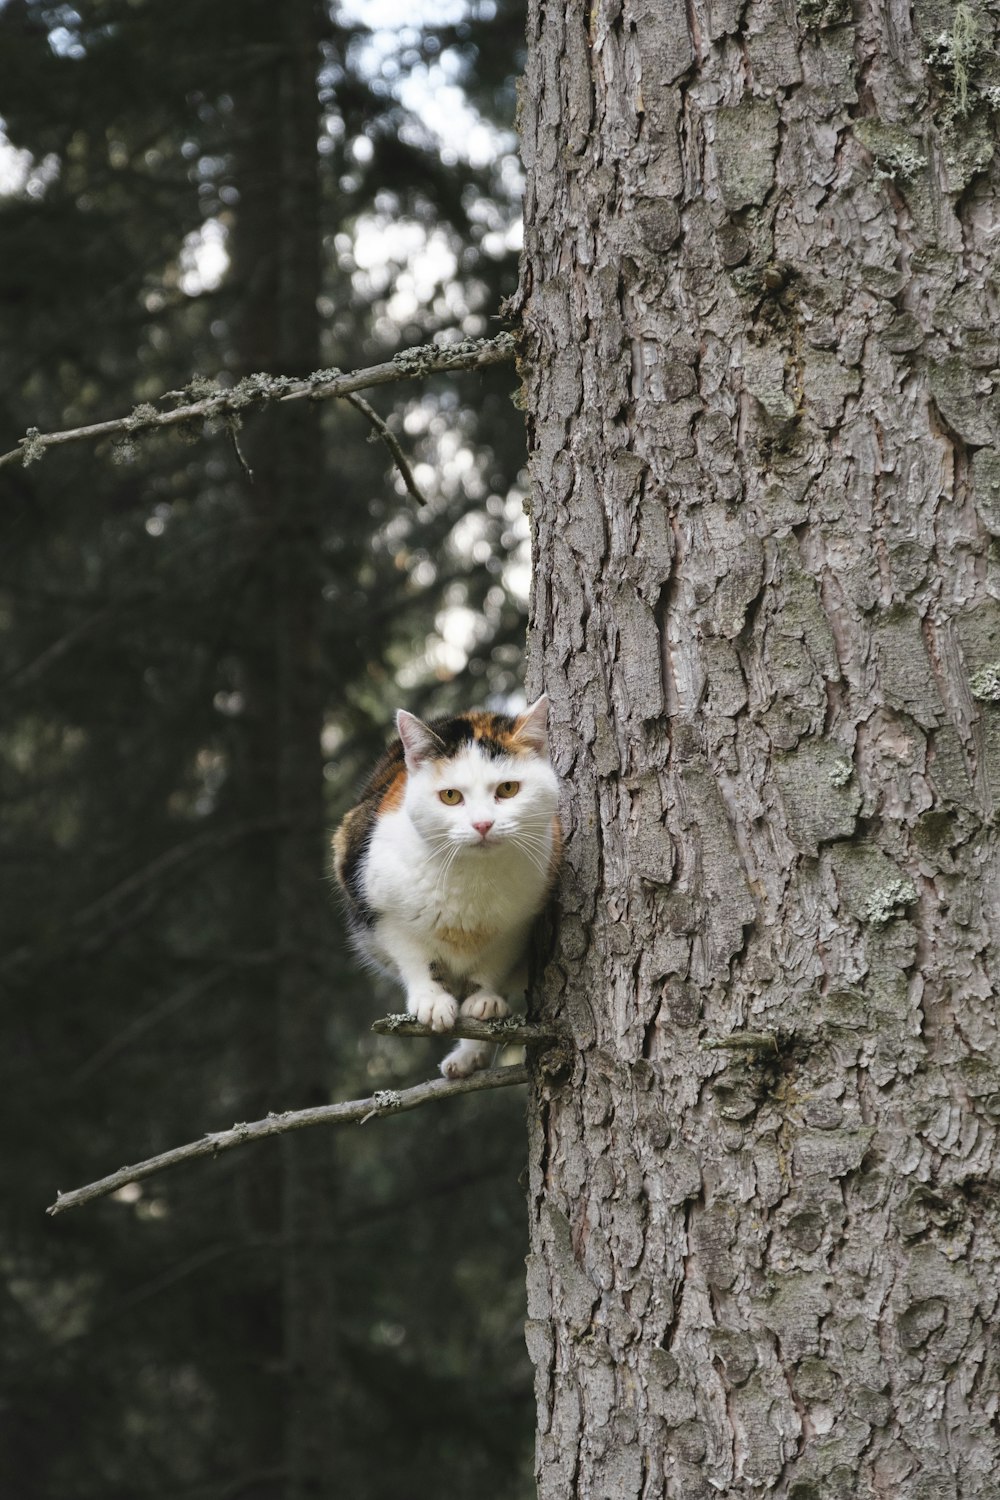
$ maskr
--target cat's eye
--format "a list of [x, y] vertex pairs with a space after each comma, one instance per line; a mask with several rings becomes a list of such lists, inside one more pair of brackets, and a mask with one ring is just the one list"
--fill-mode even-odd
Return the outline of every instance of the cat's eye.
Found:
[[496, 797], [502, 799], [508, 799], [513, 797], [518, 793], [520, 786], [519, 782], [510, 780], [499, 783], [496, 789]]
[[456, 789], [445, 789], [438, 793], [439, 799], [445, 804], [449, 806], [455, 806], [460, 804], [464, 800], [461, 792]]

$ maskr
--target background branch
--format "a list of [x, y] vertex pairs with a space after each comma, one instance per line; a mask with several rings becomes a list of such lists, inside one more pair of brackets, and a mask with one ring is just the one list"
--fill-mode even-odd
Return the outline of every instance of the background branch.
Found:
[[[230, 389], [216, 391], [163, 412], [150, 403], [142, 403], [127, 416], [68, 430], [46, 433], [31, 428], [16, 448], [0, 456], [0, 468], [19, 459], [25, 466], [41, 458], [47, 449], [66, 444], [117, 436], [132, 437], [140, 433], [216, 417], [234, 416], [256, 405], [304, 399], [323, 400], [348, 396], [360, 390], [449, 371], [472, 370], [512, 361], [516, 349], [513, 335], [505, 332], [490, 340], [465, 340], [448, 346], [424, 345], [400, 352], [389, 361], [360, 371], [319, 370], [302, 379], [264, 374], [249, 374]], [[189, 395], [191, 391], [166, 393], [160, 400]]]
[[261, 1120], [237, 1124], [225, 1131], [208, 1133], [200, 1139], [170, 1150], [132, 1166], [126, 1166], [100, 1180], [69, 1192], [59, 1194], [47, 1212], [54, 1215], [106, 1196], [131, 1183], [143, 1180], [171, 1167], [289, 1131], [320, 1125], [363, 1123], [376, 1116], [414, 1109], [426, 1103], [468, 1093], [520, 1084], [528, 1081], [528, 1067], [521, 1065], [484, 1071], [460, 1080], [433, 1080], [401, 1091], [383, 1090], [366, 1099], [273, 1114]]
[[398, 441], [386, 423], [367, 401], [358, 394], [348, 394], [344, 399], [362, 413], [369, 421], [388, 448], [398, 469], [408, 491], [420, 506], [426, 505], [426, 501], [417, 484], [409, 464]]

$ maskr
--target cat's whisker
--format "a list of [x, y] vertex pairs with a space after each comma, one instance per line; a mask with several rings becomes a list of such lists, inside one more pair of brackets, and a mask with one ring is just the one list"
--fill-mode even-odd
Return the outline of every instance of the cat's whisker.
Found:
[[542, 847], [547, 847], [551, 845], [551, 834], [541, 835], [530, 829], [517, 829], [512, 831], [511, 837], [533, 846]]
[[445, 874], [449, 875], [457, 862], [463, 847], [459, 844], [454, 844], [448, 853], [445, 865]]
[[449, 875], [455, 863], [459, 850], [459, 846], [452, 844], [451, 848], [445, 848], [444, 858], [441, 863], [434, 889], [435, 897], [439, 894]]
[[510, 839], [520, 847], [531, 848], [541, 852], [548, 852], [552, 846], [552, 841], [551, 837], [536, 836], [528, 832], [520, 830], [510, 835]]
[[511, 840], [516, 840], [528, 844], [543, 846], [548, 841], [540, 835], [536, 835], [530, 828], [515, 828], [509, 831], [508, 836]]
[[526, 850], [522, 851], [540, 876], [546, 875], [546, 867], [540, 858], [531, 854]]
[[511, 844], [521, 851], [538, 872], [543, 875], [547, 873], [548, 865], [548, 859], [543, 859], [542, 854], [545, 846], [540, 843], [536, 848], [518, 836], [513, 834], [510, 840]]

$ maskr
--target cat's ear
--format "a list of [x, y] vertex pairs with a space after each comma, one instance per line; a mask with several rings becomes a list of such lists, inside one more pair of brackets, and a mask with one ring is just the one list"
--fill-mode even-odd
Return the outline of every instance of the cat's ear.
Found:
[[427, 725], [414, 715], [400, 708], [396, 716], [397, 731], [404, 750], [406, 767], [414, 771], [428, 759], [442, 756], [446, 752], [442, 742]]
[[549, 701], [547, 695], [542, 695], [519, 716], [515, 722], [513, 738], [538, 755], [544, 757], [548, 755], [547, 720]]

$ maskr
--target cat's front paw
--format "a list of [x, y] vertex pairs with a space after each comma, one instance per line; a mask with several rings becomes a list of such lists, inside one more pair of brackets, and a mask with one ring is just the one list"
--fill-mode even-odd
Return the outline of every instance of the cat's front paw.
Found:
[[429, 1026], [436, 1032], [447, 1031], [453, 1029], [458, 1013], [458, 1002], [438, 985], [415, 994], [411, 992], [408, 996], [408, 1009], [421, 1023]]
[[475, 1072], [489, 1067], [494, 1049], [494, 1044], [463, 1040], [458, 1043], [440, 1064], [440, 1070], [444, 1077], [451, 1079], [458, 1079], [470, 1076]]
[[461, 1011], [463, 1015], [482, 1020], [508, 1016], [510, 1012], [507, 1004], [499, 995], [484, 989], [475, 992], [462, 1002]]

